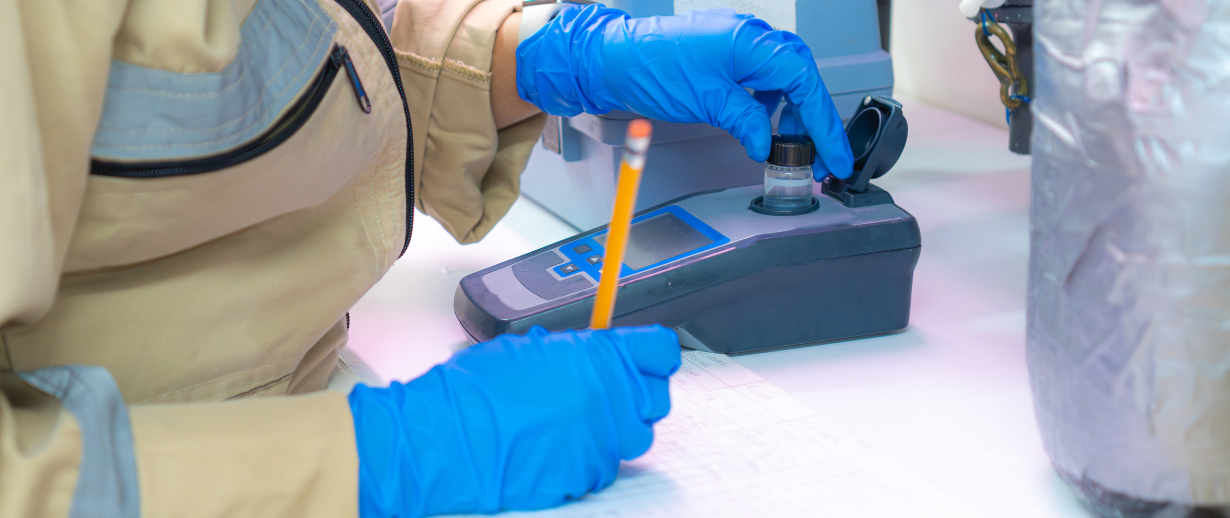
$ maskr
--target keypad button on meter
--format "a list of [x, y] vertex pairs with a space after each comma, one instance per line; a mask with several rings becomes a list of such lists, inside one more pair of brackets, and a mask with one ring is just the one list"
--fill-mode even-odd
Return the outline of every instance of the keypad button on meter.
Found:
[[580, 267], [573, 263], [568, 263], [560, 268], [560, 272], [564, 275], [569, 275], [580, 271]]
[[587, 253], [593, 250], [589, 245], [582, 244], [573, 248], [573, 251], [578, 255]]
[[587, 262], [592, 265], [597, 265], [603, 261], [603, 257], [599, 255], [597, 255], [586, 258]]

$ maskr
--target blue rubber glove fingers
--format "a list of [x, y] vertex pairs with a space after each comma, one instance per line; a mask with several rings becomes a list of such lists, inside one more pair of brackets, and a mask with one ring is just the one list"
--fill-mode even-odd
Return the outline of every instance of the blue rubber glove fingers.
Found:
[[625, 460], [636, 458], [649, 449], [653, 440], [652, 425], [666, 416], [670, 408], [668, 378], [680, 365], [680, 350], [676, 334], [671, 330], [658, 326], [626, 327], [597, 331], [584, 331], [548, 334], [537, 327], [543, 342], [553, 347], [589, 348], [594, 360], [591, 379], [596, 380], [608, 391], [609, 415], [614, 417], [611, 426], [619, 432], [619, 458]]
[[767, 113], [772, 117], [772, 114], [775, 113], [784, 95], [782, 91], [776, 90], [762, 91], [753, 91], [753, 97], [764, 106]]
[[[670, 410], [669, 377], [679, 369], [681, 362], [681, 353], [677, 335], [673, 330], [657, 325], [641, 327], [620, 327], [605, 331], [592, 332], [596, 335], [605, 335], [621, 356], [620, 361], [626, 365], [626, 369], [638, 371], [639, 376], [629, 376], [639, 382], [635, 388], [637, 397], [637, 416], [650, 432], [651, 426], [667, 416]], [[652, 445], [647, 443], [639, 446], [632, 447], [621, 456], [628, 461], [642, 454]]]
[[[814, 166], [816, 179], [822, 179], [829, 174], [844, 179], [852, 174], [853, 158], [840, 116], [820, 75], [811, 51], [797, 35], [782, 31], [774, 31], [764, 21], [753, 19], [741, 24], [735, 37], [734, 72], [739, 85], [757, 90], [782, 90], [794, 108], [794, 112], [816, 144], [817, 160]], [[787, 134], [779, 122], [779, 133]]]
[[[616, 328], [611, 331], [617, 337], [621, 347], [631, 350], [630, 356], [642, 375], [643, 398], [639, 416], [644, 424], [650, 427], [668, 415], [671, 407], [669, 388], [669, 379], [681, 366], [681, 351], [676, 333], [672, 330], [658, 325], [645, 327], [626, 327]], [[628, 460], [642, 455], [651, 445], [651, 441], [638, 451], [629, 451], [624, 458]]]
[[[808, 135], [808, 132], [792, 102], [787, 99], [786, 103], [782, 107], [781, 113], [779, 119], [777, 133], [784, 135]], [[784, 96], [783, 92], [779, 90], [771, 91], [757, 91], [754, 96], [763, 103], [770, 112], [775, 111], [778, 105]]]
[[715, 121], [711, 124], [724, 130], [737, 138], [747, 151], [749, 158], [757, 162], [765, 162], [769, 159], [773, 131], [770, 115], [761, 103], [741, 88], [737, 87], [731, 90], [726, 103], [722, 104]]
[[779, 122], [778, 132], [783, 135], [792, 134], [809, 135], [807, 129], [793, 103], [788, 101], [783, 107]]

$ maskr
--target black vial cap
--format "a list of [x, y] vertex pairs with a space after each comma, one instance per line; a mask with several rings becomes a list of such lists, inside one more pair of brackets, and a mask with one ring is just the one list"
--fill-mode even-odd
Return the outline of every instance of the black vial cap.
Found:
[[785, 167], [794, 167], [811, 166], [815, 161], [816, 156], [814, 142], [809, 136], [805, 135], [785, 134], [787, 135], [773, 135], [770, 154], [768, 164]]

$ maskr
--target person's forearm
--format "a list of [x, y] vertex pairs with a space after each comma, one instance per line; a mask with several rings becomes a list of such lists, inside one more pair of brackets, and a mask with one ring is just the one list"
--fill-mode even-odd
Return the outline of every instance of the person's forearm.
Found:
[[491, 71], [491, 106], [496, 128], [502, 129], [522, 121], [538, 113], [539, 109], [520, 98], [517, 91], [517, 81], [516, 77], [518, 36], [522, 14], [518, 12], [509, 16], [498, 31], [493, 56]]

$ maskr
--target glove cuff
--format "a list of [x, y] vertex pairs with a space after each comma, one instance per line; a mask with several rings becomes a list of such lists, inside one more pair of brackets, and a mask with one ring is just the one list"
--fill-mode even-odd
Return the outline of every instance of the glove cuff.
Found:
[[609, 22], [628, 18], [627, 13], [598, 4], [583, 6], [573, 4], [562, 7], [552, 20], [521, 42], [517, 50], [517, 79], [518, 93], [521, 98], [551, 115], [573, 116], [583, 112], [599, 114], [608, 112], [615, 107], [604, 106], [599, 102], [600, 92], [590, 91], [601, 88], [603, 31]]

